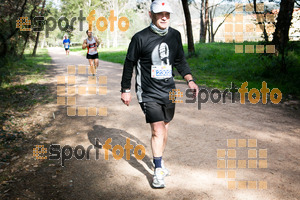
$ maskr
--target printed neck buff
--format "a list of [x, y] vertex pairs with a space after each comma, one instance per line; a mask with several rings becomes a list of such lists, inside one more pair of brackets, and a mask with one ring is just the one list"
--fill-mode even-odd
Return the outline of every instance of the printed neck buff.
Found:
[[167, 27], [167, 28], [163, 30], [158, 28], [157, 26], [152, 23], [150, 25], [151, 30], [155, 33], [161, 36], [163, 36], [167, 34], [168, 32], [169, 27]]

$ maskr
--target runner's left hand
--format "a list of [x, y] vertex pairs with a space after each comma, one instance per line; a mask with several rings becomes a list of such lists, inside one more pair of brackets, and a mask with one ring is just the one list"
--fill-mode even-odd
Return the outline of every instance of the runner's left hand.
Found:
[[188, 85], [190, 89], [193, 89], [194, 91], [194, 96], [196, 99], [197, 95], [198, 97], [199, 89], [197, 85], [194, 81], [190, 81]]

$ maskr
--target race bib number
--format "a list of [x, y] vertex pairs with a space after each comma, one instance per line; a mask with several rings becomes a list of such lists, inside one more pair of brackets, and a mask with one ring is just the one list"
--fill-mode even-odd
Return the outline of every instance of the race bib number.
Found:
[[151, 68], [151, 77], [157, 79], [162, 79], [171, 78], [172, 76], [172, 66], [170, 65], [152, 65]]
[[67, 48], [69, 47], [69, 43], [65, 43], [64, 47]]
[[93, 54], [97, 52], [96, 48], [94, 46], [93, 48], [89, 48], [89, 54]]

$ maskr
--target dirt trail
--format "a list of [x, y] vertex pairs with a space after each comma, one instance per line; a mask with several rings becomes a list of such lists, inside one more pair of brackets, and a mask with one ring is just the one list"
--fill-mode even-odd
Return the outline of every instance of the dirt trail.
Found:
[[[238, 103], [231, 104], [228, 98], [226, 104], [220, 103], [216, 104], [210, 103], [202, 104], [201, 110], [197, 110], [197, 104], [177, 104], [175, 117], [170, 126], [168, 143], [164, 156], [164, 160], [172, 175], [165, 179], [167, 186], [164, 190], [153, 190], [150, 186], [152, 175], [151, 165], [150, 128], [146, 123], [142, 112], [139, 106], [134, 92], [132, 92], [133, 99], [129, 107], [123, 105], [120, 99], [120, 85], [122, 70], [122, 65], [101, 61], [97, 76], [107, 76], [107, 95], [76, 95], [76, 105], [88, 107], [107, 107], [108, 116], [77, 116], [71, 117], [67, 115], [67, 106], [49, 106], [44, 112], [54, 113], [55, 119], [45, 129], [43, 133], [47, 135], [48, 144], [55, 144], [75, 146], [81, 145], [86, 149], [98, 138], [102, 145], [108, 138], [112, 138], [112, 147], [118, 144], [125, 146], [127, 136], [134, 147], [139, 144], [143, 145], [146, 149], [146, 157], [140, 161], [131, 156], [130, 160], [123, 159], [115, 160], [109, 151], [109, 160], [104, 160], [104, 149], [99, 149], [99, 159], [95, 160], [96, 152], [95, 148], [90, 151], [90, 160], [78, 160], [74, 158], [65, 161], [65, 167], [60, 166], [60, 160], [55, 162], [56, 166], [51, 168], [51, 164], [42, 166], [39, 170], [40, 177], [35, 180], [36, 189], [32, 189], [31, 195], [35, 197], [66, 199], [244, 199], [297, 199], [300, 195], [300, 165], [300, 117], [299, 112], [279, 105], [242, 105]], [[87, 59], [77, 53], [71, 52], [69, 57], [66, 57], [62, 48], [50, 48], [49, 53], [52, 58], [53, 62], [48, 74], [48, 78], [52, 84], [56, 84], [56, 76], [67, 76], [67, 65], [87, 65]], [[236, 168], [226, 169], [217, 168], [217, 149], [236, 149], [236, 157], [227, 160], [236, 160]], [[267, 181], [267, 189], [228, 189], [228, 181], [256, 181], [259, 188], [259, 181]], [[257, 147], [227, 147], [227, 139], [235, 139], [238, 146], [238, 139], [257, 139]], [[267, 168], [249, 168], [248, 160], [267, 160]], [[87, 86], [88, 75], [76, 75], [76, 86]], [[217, 178], [218, 171], [226, 171], [230, 170], [236, 172], [236, 178], [231, 180], [226, 172], [226, 178]], [[257, 149], [257, 158], [248, 158], [249, 149]], [[259, 158], [258, 149], [267, 149], [267, 158]], [[177, 86], [182, 92], [187, 87], [185, 83], [178, 81]], [[246, 161], [246, 168], [238, 168], [238, 160]], [[243, 187], [243, 182], [238, 182], [235, 187]], [[42, 183], [37, 181], [47, 181]]]

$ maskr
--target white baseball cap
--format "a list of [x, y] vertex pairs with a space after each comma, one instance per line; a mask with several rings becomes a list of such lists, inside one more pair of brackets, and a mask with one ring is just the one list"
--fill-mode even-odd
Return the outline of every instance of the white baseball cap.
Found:
[[166, 12], [173, 13], [173, 12], [168, 1], [164, 0], [156, 0], [152, 2], [151, 7], [151, 11], [154, 13]]

